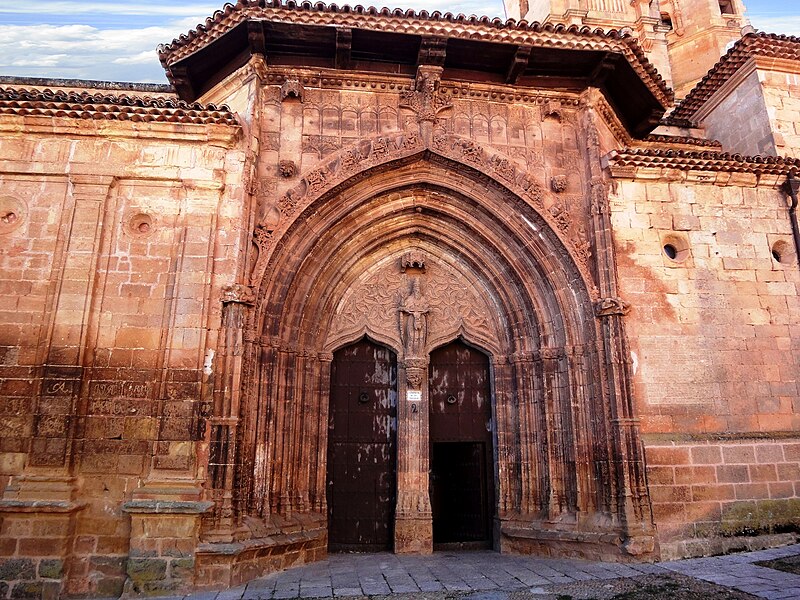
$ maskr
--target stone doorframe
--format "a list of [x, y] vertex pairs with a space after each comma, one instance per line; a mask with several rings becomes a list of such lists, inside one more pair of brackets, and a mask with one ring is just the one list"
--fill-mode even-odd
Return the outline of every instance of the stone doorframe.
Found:
[[[553, 223], [554, 213], [543, 210], [543, 189], [506, 161], [466, 140], [440, 138], [420, 149], [418, 139], [401, 137], [391, 142], [395, 155], [374, 158], [376, 148], [386, 148], [387, 140], [371, 142], [360, 173], [354, 175], [344, 154], [303, 179], [302, 189], [281, 199], [279, 224], [256, 228], [257, 259], [253, 262], [254, 308], [246, 311], [239, 420], [226, 434], [235, 438], [234, 485], [222, 481], [211, 486], [230, 486], [228, 509], [219, 501], [215, 520], [325, 515], [325, 460], [329, 376], [333, 350], [366, 335], [398, 352], [401, 402], [398, 409], [398, 497], [396, 551], [430, 552], [430, 509], [427, 484], [427, 351], [459, 336], [491, 355], [497, 425], [498, 522], [500, 550], [623, 557], [648, 555], [654, 551], [654, 536], [637, 425], [633, 418], [628, 351], [622, 320], [626, 307], [612, 293], [613, 254], [603, 185], [592, 183], [592, 247]], [[405, 394], [415, 389], [422, 393], [416, 414]]]

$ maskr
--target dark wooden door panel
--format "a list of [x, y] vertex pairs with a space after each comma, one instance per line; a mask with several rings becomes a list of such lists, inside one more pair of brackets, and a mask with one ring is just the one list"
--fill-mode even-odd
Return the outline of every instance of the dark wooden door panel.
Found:
[[335, 353], [331, 374], [327, 483], [329, 549], [333, 551], [375, 551], [392, 549], [393, 525], [396, 491], [396, 357], [390, 350], [364, 339]]
[[491, 541], [492, 521], [494, 512], [493, 438], [489, 363], [486, 355], [457, 341], [432, 352], [429, 375], [431, 471], [430, 489], [433, 517], [433, 536], [435, 544], [489, 545]]

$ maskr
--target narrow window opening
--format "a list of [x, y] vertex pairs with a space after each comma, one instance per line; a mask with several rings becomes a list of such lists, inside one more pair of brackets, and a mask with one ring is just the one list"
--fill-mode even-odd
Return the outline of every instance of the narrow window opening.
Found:
[[726, 14], [735, 14], [734, 6], [733, 4], [733, 0], [719, 0], [719, 5], [721, 14], [725, 15]]

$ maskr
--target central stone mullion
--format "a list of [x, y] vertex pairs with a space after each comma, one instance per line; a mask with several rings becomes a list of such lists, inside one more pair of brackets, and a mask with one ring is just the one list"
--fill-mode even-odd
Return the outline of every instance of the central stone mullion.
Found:
[[399, 363], [398, 392], [397, 487], [397, 505], [395, 521], [395, 553], [431, 553], [433, 549], [432, 514], [429, 493], [429, 420], [428, 391], [428, 357], [409, 357]]

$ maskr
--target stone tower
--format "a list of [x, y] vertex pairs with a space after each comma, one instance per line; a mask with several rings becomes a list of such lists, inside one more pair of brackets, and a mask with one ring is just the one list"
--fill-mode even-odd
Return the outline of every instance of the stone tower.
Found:
[[678, 98], [684, 97], [718, 60], [731, 43], [741, 38], [743, 28], [748, 27], [743, 0], [505, 0], [507, 17], [517, 19], [523, 18], [529, 21], [552, 22], [605, 28], [628, 29], [636, 36], [649, 58], [667, 82], [673, 87]]

